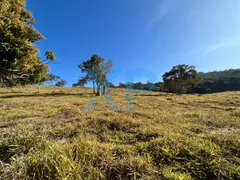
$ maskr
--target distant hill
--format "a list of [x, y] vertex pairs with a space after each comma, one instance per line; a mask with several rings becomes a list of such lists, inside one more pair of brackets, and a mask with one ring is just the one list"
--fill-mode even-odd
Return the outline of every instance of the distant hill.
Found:
[[198, 73], [199, 76], [203, 78], [204, 81], [203, 84], [198, 87], [191, 90], [190, 92], [197, 93], [211, 93], [215, 92], [234, 91], [240, 91], [240, 69], [227, 69], [229, 70], [220, 71], [216, 71], [204, 73], [202, 72]]
[[[199, 76], [203, 78], [203, 83], [197, 87], [188, 90], [188, 93], [198, 93], [202, 94], [229, 91], [240, 91], [240, 69], [227, 69], [229, 70], [219, 71], [214, 71], [205, 73], [203, 72], [199, 72], [198, 75]], [[120, 88], [125, 88], [130, 87], [134, 89], [144, 90], [155, 91], [160, 91], [164, 92], [167, 91], [164, 86], [164, 82], [160, 82], [154, 83], [148, 82], [146, 83], [139, 82], [135, 83], [120, 83], [119, 86], [115, 86], [113, 87]]]
[[207, 80], [207, 79], [211, 80], [224, 79], [236, 78], [240, 78], [240, 69], [227, 69], [229, 70], [219, 71], [214, 71], [205, 73], [201, 72], [197, 74], [202, 77]]

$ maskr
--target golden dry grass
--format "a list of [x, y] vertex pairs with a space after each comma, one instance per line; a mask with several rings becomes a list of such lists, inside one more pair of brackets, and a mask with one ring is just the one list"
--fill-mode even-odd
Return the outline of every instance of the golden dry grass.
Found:
[[31, 86], [27, 87], [14, 88], [13, 92], [8, 89], [0, 89], [0, 179], [127, 179], [240, 179], [240, 92], [231, 92], [203, 95], [180, 95], [161, 93], [135, 94], [133, 103], [134, 111], [128, 112], [126, 106], [126, 93], [124, 89], [110, 89], [110, 95], [121, 109], [114, 111], [110, 108], [102, 97], [97, 97], [97, 104], [92, 112], [86, 112], [86, 106], [91, 99], [96, 97], [91, 94], [92, 90], [88, 89], [45, 87], [41, 88], [41, 93], [37, 93], [37, 87]]

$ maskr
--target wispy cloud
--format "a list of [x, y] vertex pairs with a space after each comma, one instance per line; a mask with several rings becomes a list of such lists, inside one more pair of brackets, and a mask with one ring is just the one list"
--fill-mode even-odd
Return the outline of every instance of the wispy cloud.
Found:
[[173, 4], [173, 0], [163, 0], [165, 1], [161, 1], [159, 5], [158, 11], [156, 15], [157, 16], [155, 16], [149, 21], [148, 26], [150, 26], [157, 22], [161, 20], [169, 13], [172, 8]]
[[240, 36], [236, 36], [226, 39], [222, 39], [217, 43], [209, 45], [205, 47], [201, 48], [197, 50], [192, 51], [190, 54], [192, 55], [196, 55], [197, 54], [201, 56], [204, 56], [219, 50], [232, 47], [240, 46]]

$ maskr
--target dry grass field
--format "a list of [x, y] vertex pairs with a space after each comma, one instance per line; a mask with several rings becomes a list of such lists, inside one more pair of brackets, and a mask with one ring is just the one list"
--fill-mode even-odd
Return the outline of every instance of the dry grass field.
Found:
[[110, 89], [110, 94], [120, 109], [114, 112], [102, 97], [97, 97], [96, 108], [92, 107], [92, 112], [84, 111], [88, 103], [93, 97], [91, 89], [44, 87], [37, 94], [37, 87], [31, 87], [8, 89], [0, 89], [0, 179], [36, 179], [63, 179], [67, 180], [82, 179], [96, 180], [101, 179], [147, 179], [151, 180], [166, 179], [240, 179], [240, 92], [231, 92], [203, 95], [179, 95], [156, 92], [142, 95], [138, 94], [134, 96], [134, 101], [131, 102], [134, 107], [134, 112], [128, 112], [126, 106], [126, 93], [124, 89]]

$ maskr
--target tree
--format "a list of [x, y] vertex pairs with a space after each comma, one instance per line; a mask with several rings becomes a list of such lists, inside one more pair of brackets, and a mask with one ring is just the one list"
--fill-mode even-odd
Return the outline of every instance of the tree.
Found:
[[47, 50], [45, 54], [46, 59], [42, 62], [46, 61], [51, 60], [49, 61], [54, 61], [56, 58], [55, 53], [54, 55], [53, 51], [49, 50]]
[[96, 74], [96, 69], [98, 65], [98, 64], [103, 60], [98, 57], [98, 56], [94, 54], [95, 55], [92, 55], [91, 59], [89, 59], [85, 61], [84, 61], [79, 65], [77, 66], [81, 69], [82, 73], [86, 73], [86, 76], [85, 76], [88, 81], [92, 81], [93, 83], [93, 92], [95, 95], [95, 90]]
[[62, 79], [55, 84], [57, 86], [58, 86], [62, 87], [66, 85], [67, 83], [67, 81], [63, 79]]
[[99, 65], [96, 69], [97, 71], [96, 70], [97, 76], [95, 77], [97, 77], [96, 81], [97, 87], [97, 95], [104, 95], [106, 94], [107, 80], [107, 75], [110, 71], [112, 67], [112, 61], [104, 62], [104, 58], [103, 61], [101, 61]]
[[164, 81], [164, 85], [165, 87], [168, 91], [181, 94], [182, 93], [186, 93], [188, 89], [189, 89], [196, 86], [201, 83], [201, 78], [197, 76], [197, 71], [195, 70], [195, 66], [191, 66], [183, 64], [182, 65], [178, 65], [173, 67], [169, 72], [167, 72], [162, 76]]
[[60, 80], [60, 76], [59, 76], [52, 74], [46, 74], [47, 78], [46, 82], [50, 85], [48, 86], [53, 86], [55, 82], [56, 85], [56, 82]]
[[110, 88], [115, 88], [115, 86], [112, 82], [108, 82], [107, 86]]
[[[110, 61], [105, 62], [105, 60], [101, 57], [96, 54], [93, 54], [91, 58], [87, 60], [82, 62], [78, 67], [81, 69], [82, 73], [86, 73], [85, 79], [88, 81], [92, 81], [93, 83], [93, 92], [95, 95], [95, 82], [97, 86], [97, 95], [105, 94], [107, 78], [107, 75], [110, 71], [112, 67], [112, 62]], [[101, 89], [102, 87], [102, 91]]]
[[[40, 92], [40, 87], [44, 82], [49, 80], [50, 77], [49, 76], [47, 73], [50, 71], [48, 64], [54, 61], [55, 61], [56, 57], [52, 51], [48, 50], [45, 54], [45, 58], [43, 61], [39, 56], [38, 59], [38, 64], [37, 64], [31, 69], [30, 82], [33, 83], [37, 83], [38, 85], [38, 92]], [[57, 77], [51, 77], [54, 78], [59, 78]]]
[[35, 29], [31, 26], [34, 22], [31, 12], [27, 11], [25, 8], [25, 1], [19, 0], [1, 0], [0, 3], [0, 78], [4, 84], [11, 87], [17, 84], [24, 84], [28, 83], [29, 71], [32, 68], [38, 63], [38, 59], [35, 54], [38, 53], [38, 48], [32, 44], [35, 42], [45, 38]]
[[84, 87], [84, 86], [87, 82], [88, 81], [87, 77], [82, 77], [81, 80], [80, 78], [78, 82], [73, 84], [72, 86], [75, 87]]
[[127, 88], [127, 85], [124, 83], [119, 83], [118, 87], [121, 88]]
[[164, 90], [164, 83], [162, 82], [158, 82], [154, 84], [155, 88], [154, 87], [153, 91], [158, 91], [163, 92]]
[[197, 87], [191, 89], [191, 92], [199, 93], [203, 94], [204, 93], [210, 93], [228, 91], [239, 91], [240, 89], [240, 69], [227, 69], [229, 70], [220, 71], [216, 71], [204, 73], [202, 72], [198, 73], [198, 77], [199, 76], [203, 78], [203, 83]]
[[[38, 74], [36, 78], [38, 83], [43, 81], [46, 77], [45, 76], [40, 78], [40, 74], [45, 74], [50, 70], [46, 62], [41, 60], [41, 58], [36, 55], [40, 50], [34, 45], [34, 41], [35, 42], [45, 39], [32, 25], [34, 24], [34, 20], [31, 12], [25, 9], [25, 0], [1, 0], [0, 3], [0, 79], [0, 83], [2, 83], [6, 86], [12, 87], [16, 85], [23, 85], [35, 82], [33, 80], [34, 75]], [[47, 51], [45, 55], [46, 60], [55, 60], [55, 54], [51, 51]]]
[[136, 82], [138, 83], [134, 83], [133, 88], [136, 89], [141, 89], [142, 90], [144, 86], [144, 84], [140, 82]]
[[146, 90], [151, 91], [155, 89], [155, 84], [150, 82], [151, 81], [147, 81], [146, 84], [143, 85], [143, 90]]

